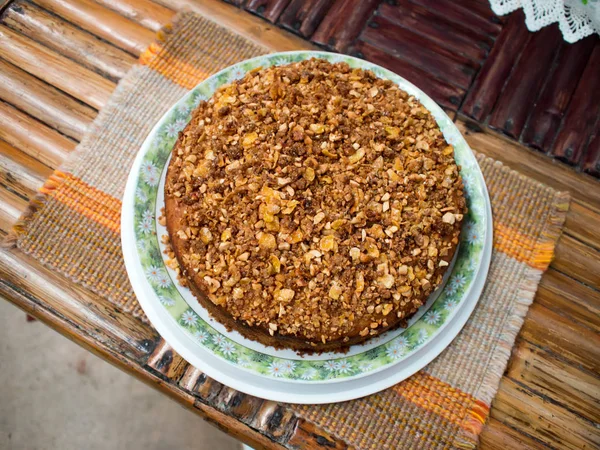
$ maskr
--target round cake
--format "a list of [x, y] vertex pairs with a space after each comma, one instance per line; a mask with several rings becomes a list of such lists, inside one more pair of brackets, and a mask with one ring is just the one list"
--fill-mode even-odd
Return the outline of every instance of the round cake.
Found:
[[204, 307], [222, 324], [266, 345], [305, 351], [339, 350], [406, 323], [440, 283], [456, 249], [466, 208], [461, 177], [452, 150], [429, 111], [391, 81], [378, 78], [371, 72], [317, 59], [252, 71], [239, 80], [218, 89], [210, 100], [200, 103], [174, 147], [165, 185], [165, 214], [170, 243], [179, 266], [180, 279], [187, 284]]

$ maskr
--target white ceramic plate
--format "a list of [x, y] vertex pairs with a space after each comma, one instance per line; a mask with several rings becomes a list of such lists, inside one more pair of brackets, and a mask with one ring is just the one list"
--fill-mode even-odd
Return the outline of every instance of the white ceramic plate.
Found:
[[[148, 137], [137, 157], [128, 180], [123, 206], [122, 223], [122, 241], [127, 269], [138, 299], [151, 321], [167, 341], [187, 360], [218, 380], [242, 391], [268, 398], [278, 399], [277, 386], [289, 386], [280, 391], [289, 393], [290, 382], [294, 384], [299, 397], [291, 401], [313, 403], [352, 398], [370, 393], [362, 391], [357, 380], [362, 379], [375, 392], [411, 375], [440, 353], [461, 328], [477, 301], [487, 274], [491, 244], [491, 217], [487, 192], [478, 166], [470, 149], [452, 122], [432, 100], [411, 84], [387, 70], [349, 56], [320, 52], [291, 52], [263, 56], [237, 64], [209, 78], [181, 99], [158, 123]], [[466, 219], [465, 238], [461, 244], [449, 283], [443, 292], [436, 294], [410, 323], [408, 328], [390, 333], [353, 348], [346, 355], [330, 354], [302, 358], [290, 351], [275, 350], [246, 339], [236, 333], [229, 333], [219, 324], [211, 320], [206, 312], [187, 290], [180, 287], [164, 264], [158, 237], [166, 231], [154, 221], [162, 204], [162, 184], [170, 153], [179, 131], [188, 123], [190, 111], [202, 99], [209, 98], [217, 87], [239, 77], [255, 67], [299, 61], [313, 56], [347, 62], [352, 66], [373, 70], [379, 77], [391, 79], [417, 98], [432, 112], [448, 141], [454, 145], [465, 183], [470, 212]], [[318, 386], [329, 385], [326, 391], [334, 395], [332, 383], [339, 383], [337, 397], [319, 401], [312, 397], [321, 397]]]

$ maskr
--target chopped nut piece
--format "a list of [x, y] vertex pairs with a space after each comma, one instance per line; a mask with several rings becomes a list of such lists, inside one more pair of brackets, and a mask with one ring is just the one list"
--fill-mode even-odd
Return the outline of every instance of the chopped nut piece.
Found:
[[359, 248], [355, 247], [352, 247], [349, 251], [349, 253], [351, 257], [354, 261], [357, 261], [360, 257], [361, 252]]
[[445, 267], [449, 265], [445, 260], [440, 260], [439, 265], [439, 267]]
[[365, 151], [363, 148], [359, 148], [356, 153], [355, 153], [348, 158], [349, 162], [352, 164], [354, 164], [361, 160], [365, 155]]
[[275, 249], [277, 246], [276, 240], [274, 236], [268, 233], [260, 233], [258, 240], [259, 245], [261, 248], [268, 249]]
[[280, 273], [281, 265], [279, 258], [275, 255], [271, 255], [270, 257], [270, 261], [273, 273]]
[[390, 274], [386, 274], [381, 277], [378, 278], [378, 283], [385, 287], [386, 289], [390, 289], [393, 285], [395, 281], [394, 277]]
[[276, 300], [282, 302], [286, 303], [290, 301], [294, 298], [295, 294], [295, 290], [285, 288], [278, 291], [275, 296]]
[[[255, 142], [258, 138], [258, 134], [256, 132], [252, 132], [247, 134], [246, 134], [243, 139], [242, 144], [245, 149], [247, 149], [253, 146]], [[208, 156], [207, 159], [209, 159]]]
[[325, 214], [322, 212], [320, 212], [316, 214], [313, 219], [313, 223], [316, 224], [320, 223], [325, 217]]
[[336, 247], [336, 243], [335, 238], [333, 235], [323, 237], [320, 241], [320, 246], [321, 250], [325, 252], [330, 251], [334, 251]]
[[304, 177], [309, 183], [313, 181], [315, 178], [315, 172], [313, 168], [309, 167], [307, 168], [306, 168], [304, 173]]
[[448, 223], [451, 225], [452, 225], [455, 223], [456, 219], [454, 214], [450, 212], [448, 212], [443, 215], [442, 220], [443, 222]]
[[343, 292], [340, 286], [335, 282], [334, 282], [331, 287], [328, 294], [332, 299], [338, 300]]

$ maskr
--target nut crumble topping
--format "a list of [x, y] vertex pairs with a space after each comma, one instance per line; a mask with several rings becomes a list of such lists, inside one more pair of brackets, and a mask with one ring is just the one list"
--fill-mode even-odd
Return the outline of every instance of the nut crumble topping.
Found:
[[377, 78], [369, 71], [351, 68], [346, 64], [313, 59], [298, 63], [252, 71], [242, 79], [220, 88], [208, 102], [201, 102], [175, 148], [166, 185], [166, 196], [175, 199], [182, 216], [170, 238], [182, 247], [179, 264], [215, 305], [224, 308], [234, 319], [274, 335], [294, 336], [314, 344], [376, 334], [412, 315], [439, 283], [458, 243], [460, 225], [466, 211], [462, 182], [452, 151], [432, 116], [418, 101], [387, 80]]

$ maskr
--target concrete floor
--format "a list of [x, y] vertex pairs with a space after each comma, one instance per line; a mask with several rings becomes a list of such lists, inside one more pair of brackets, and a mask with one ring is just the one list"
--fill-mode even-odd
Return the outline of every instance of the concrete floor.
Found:
[[24, 313], [0, 297], [0, 449], [53, 450], [121, 450], [187, 449], [238, 450], [242, 447], [237, 441], [203, 421], [200, 417], [184, 409], [171, 400], [91, 354], [39, 322], [27, 323]]

